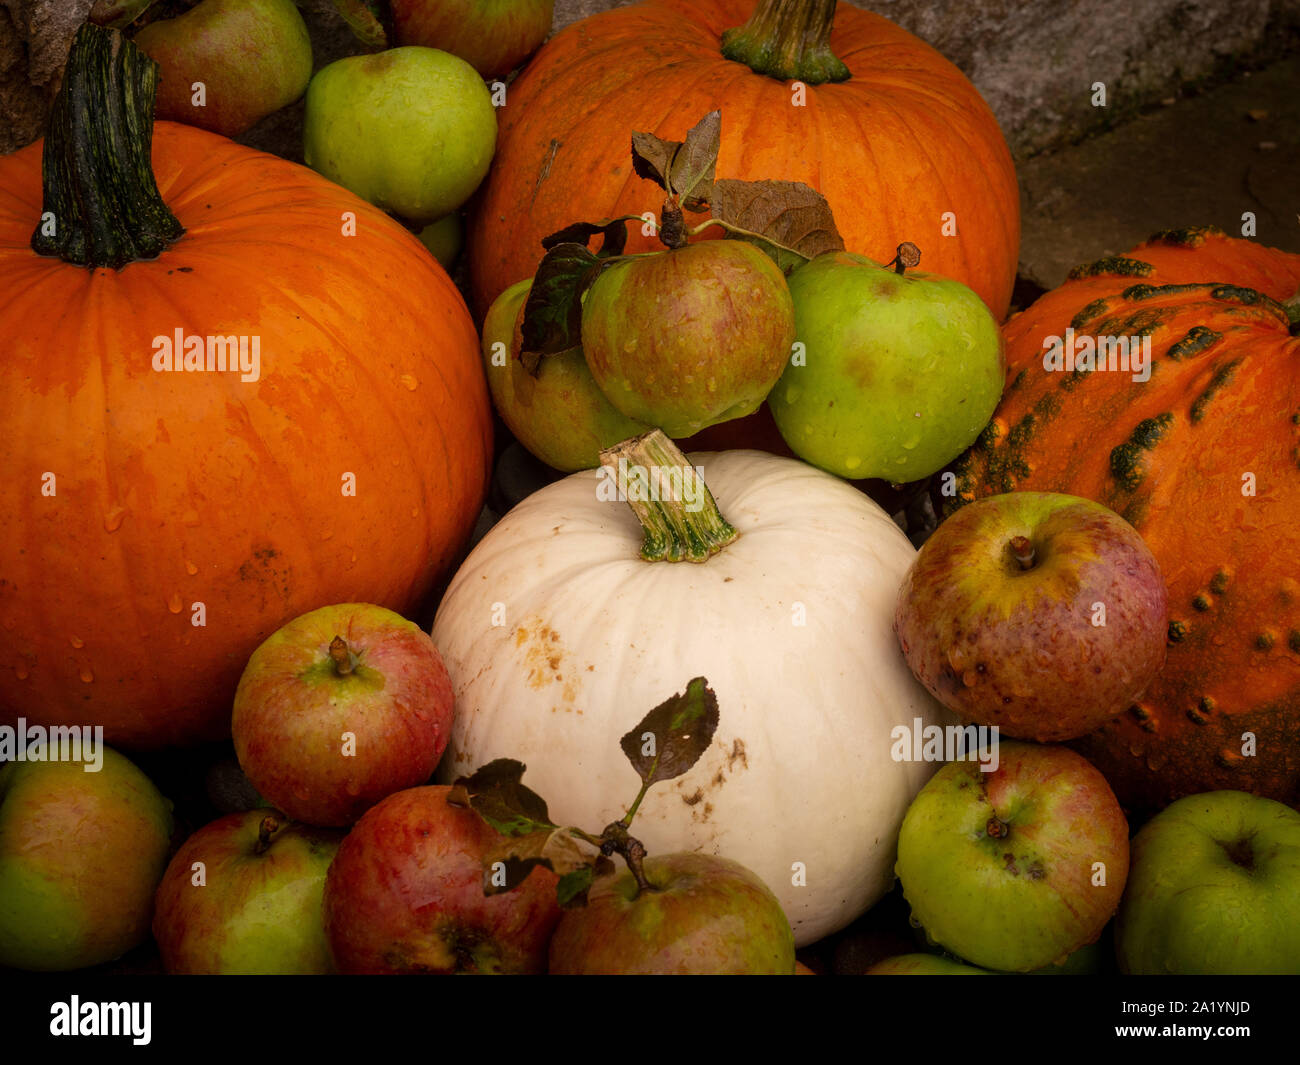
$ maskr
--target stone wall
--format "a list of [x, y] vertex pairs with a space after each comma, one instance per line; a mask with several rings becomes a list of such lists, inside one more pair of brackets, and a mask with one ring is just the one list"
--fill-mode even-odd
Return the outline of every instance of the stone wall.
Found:
[[[1177, 94], [1181, 87], [1228, 73], [1236, 66], [1277, 57], [1300, 38], [1300, 0], [963, 0], [959, 2], [926, 0], [842, 0], [877, 11], [931, 43], [967, 73], [988, 99], [1018, 159], [1111, 125], [1136, 110]], [[0, 0], [0, 153], [28, 143], [40, 133], [72, 31], [89, 9], [92, 0]], [[312, 30], [319, 65], [353, 48], [329, 0], [298, 0]], [[632, 0], [556, 0], [557, 29], [595, 11], [625, 4]], [[1107, 108], [1092, 106], [1092, 84], [1099, 81], [1107, 85]], [[270, 147], [274, 136], [249, 138]], [[273, 125], [278, 128], [293, 120], [291, 114]]]

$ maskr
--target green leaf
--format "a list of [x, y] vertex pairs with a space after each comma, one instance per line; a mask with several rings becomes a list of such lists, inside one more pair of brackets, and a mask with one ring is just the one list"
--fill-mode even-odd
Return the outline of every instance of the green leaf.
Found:
[[447, 801], [452, 805], [469, 807], [501, 834], [518, 837], [558, 829], [550, 822], [547, 806], [543, 799], [520, 782], [526, 768], [524, 764], [512, 759], [497, 759], [481, 767], [470, 776], [459, 778], [455, 781]]
[[557, 900], [562, 908], [578, 908], [586, 905], [589, 890], [597, 878], [611, 875], [615, 870], [614, 862], [600, 854], [594, 862], [562, 876], [557, 886]]
[[579, 222], [570, 225], [543, 239], [542, 246], [548, 250], [562, 243], [577, 243], [585, 246], [594, 235], [602, 235], [602, 246], [596, 254], [599, 259], [622, 255], [627, 241], [627, 221], [640, 223], [644, 220], [638, 215], [626, 215], [613, 219], [608, 219], [597, 223]]
[[489, 895], [511, 890], [521, 885], [535, 867], [541, 866], [551, 870], [563, 878], [590, 867], [596, 856], [581, 849], [572, 829], [555, 827], [548, 829], [541, 829], [522, 835], [503, 836], [498, 843], [487, 852], [484, 859], [484, 894]]
[[768, 180], [752, 182], [722, 179], [713, 182], [712, 217], [723, 224], [731, 238], [744, 240], [757, 245], [787, 273], [823, 252], [844, 250], [845, 246], [837, 228], [829, 205], [823, 196], [809, 186], [798, 182]]
[[381, 50], [388, 48], [388, 37], [381, 19], [381, 5], [375, 0], [332, 0], [340, 15], [348, 25], [357, 39], [368, 48]]
[[550, 248], [539, 266], [526, 302], [521, 329], [522, 339], [520, 358], [527, 372], [537, 376], [542, 358], [580, 348], [581, 341], [582, 296], [609, 260], [601, 260], [583, 244], [565, 241]]
[[719, 716], [716, 696], [702, 676], [689, 681], [685, 692], [673, 696], [650, 711], [638, 725], [622, 737], [620, 745], [646, 786], [682, 775], [693, 766], [709, 745], [716, 730]]
[[634, 171], [643, 178], [654, 181], [664, 187], [669, 194], [678, 196], [682, 207], [696, 212], [708, 209], [712, 192], [720, 143], [721, 118], [719, 110], [713, 110], [688, 131], [684, 143], [659, 138], [651, 133], [637, 132], [632, 135], [632, 159]]

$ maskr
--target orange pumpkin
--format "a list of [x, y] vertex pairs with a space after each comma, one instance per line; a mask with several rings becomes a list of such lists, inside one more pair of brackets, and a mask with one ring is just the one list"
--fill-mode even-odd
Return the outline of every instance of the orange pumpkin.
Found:
[[[827, 196], [848, 249], [888, 262], [901, 240], [915, 241], [925, 252], [924, 269], [958, 279], [977, 291], [1000, 320], [1008, 308], [1019, 252], [1019, 201], [1014, 166], [996, 121], [980, 95], [959, 70], [927, 45], [884, 18], [827, 0], [692, 0], [690, 0], [655, 0], [594, 15], [566, 29], [545, 45], [508, 91], [493, 169], [476, 203], [470, 259], [475, 301], [480, 314], [509, 285], [531, 275], [542, 255], [541, 238], [576, 220], [661, 211], [663, 192], [633, 174], [629, 154], [633, 130], [679, 140], [707, 112], [721, 107], [723, 127], [717, 176], [744, 179], [778, 178], [809, 183]], [[825, 46], [829, 30], [829, 49], [847, 66], [848, 80], [820, 82], [836, 67]], [[627, 249], [636, 253], [659, 245], [635, 228]], [[752, 12], [754, 19], [724, 45], [743, 64], [724, 57], [723, 32], [741, 26]]]
[[[472, 320], [456, 288], [416, 239], [384, 215], [311, 171], [191, 127], [159, 122], [152, 142], [156, 192], [148, 169], [154, 66], [120, 36], [85, 27], [77, 37], [45, 150], [51, 187], [42, 205], [42, 143], [0, 160], [0, 422], [7, 430], [0, 489], [0, 721], [103, 725], [108, 741], [130, 747], [154, 747], [228, 735], [232, 695], [251, 650], [286, 620], [330, 601], [367, 601], [409, 612], [455, 562], [485, 495], [491, 448], [490, 410]], [[246, 337], [247, 370], [156, 370], [178, 331], [217, 366], [227, 337]], [[87, 266], [35, 253], [28, 242], [44, 239]]]
[[[1074, 745], [1102, 770], [1122, 800], [1139, 808], [1154, 809], [1186, 794], [1237, 788], [1295, 805], [1300, 799], [1300, 399], [1300, 340], [1290, 335], [1287, 310], [1275, 300], [1300, 289], [1300, 257], [1229, 238], [1216, 231], [1195, 230], [1158, 236], [1129, 254], [1077, 268], [1070, 280], [1006, 323], [1008, 389], [989, 428], [956, 469], [961, 499], [1016, 489], [1070, 492], [1103, 502], [1134, 524], [1156, 555], [1169, 587], [1170, 619], [1168, 663], [1151, 688], [1115, 722]], [[1069, 326], [1081, 337], [1146, 336], [1151, 340], [1151, 376], [1145, 383], [1122, 371], [1049, 372], [1043, 361], [1052, 337], [1064, 338]]]

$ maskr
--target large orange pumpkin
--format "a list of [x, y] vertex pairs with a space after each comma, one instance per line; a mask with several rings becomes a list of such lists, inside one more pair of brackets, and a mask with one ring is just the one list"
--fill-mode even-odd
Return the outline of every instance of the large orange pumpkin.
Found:
[[[490, 410], [472, 320], [455, 287], [414, 237], [381, 213], [307, 169], [186, 126], [159, 122], [152, 145], [159, 201], [148, 172], [154, 66], [120, 37], [86, 27], [75, 42], [45, 158], [52, 183], [43, 226], [41, 143], [0, 160], [0, 418], [5, 430], [0, 490], [0, 721], [104, 725], [108, 741], [150, 748], [228, 734], [232, 694], [251, 650], [285, 620], [331, 601], [368, 601], [409, 611], [456, 560], [485, 495], [491, 447]], [[153, 363], [178, 330], [187, 338], [216, 336], [259, 338], [259, 373], [157, 371]], [[34, 227], [88, 267], [33, 252]]]
[[[720, 107], [723, 126], [717, 176], [744, 179], [778, 178], [809, 183], [827, 196], [848, 248], [886, 262], [905, 239], [922, 247], [925, 269], [960, 280], [977, 291], [1000, 320], [1007, 311], [1018, 259], [1019, 203], [1014, 167], [998, 125], [983, 99], [959, 70], [926, 44], [883, 18], [831, 0], [758, 0], [701, 0], [653, 0], [593, 16], [566, 29], [545, 45], [508, 91], [493, 169], [477, 201], [469, 248], [475, 300], [479, 314], [509, 285], [531, 275], [542, 255], [541, 238], [576, 220], [661, 210], [663, 192], [634, 175], [630, 161], [631, 132], [646, 131], [677, 140], [707, 112]], [[830, 49], [852, 72], [846, 81], [817, 83], [833, 65], [824, 47], [833, 16]], [[772, 77], [723, 56], [723, 33], [744, 24], [745, 34], [728, 38], [726, 49], [754, 66], [780, 72]], [[635, 252], [659, 246], [636, 230], [628, 248]]]
[[[1300, 340], [1290, 335], [1287, 310], [1276, 300], [1300, 289], [1300, 258], [1204, 229], [1160, 235], [1126, 255], [1079, 267], [1067, 282], [1006, 323], [1008, 389], [989, 429], [956, 469], [961, 499], [1016, 489], [1064, 491], [1097, 499], [1133, 522], [1155, 554], [1168, 583], [1171, 620], [1167, 664], [1154, 684], [1121, 718], [1076, 744], [1104, 773], [1123, 800], [1139, 808], [1154, 809], [1186, 794], [1219, 789], [1243, 789], [1295, 805], [1300, 799]], [[1148, 382], [1122, 371], [1057, 372], [1044, 369], [1045, 345], [1071, 328], [1080, 336], [1150, 336], [1153, 362]]]

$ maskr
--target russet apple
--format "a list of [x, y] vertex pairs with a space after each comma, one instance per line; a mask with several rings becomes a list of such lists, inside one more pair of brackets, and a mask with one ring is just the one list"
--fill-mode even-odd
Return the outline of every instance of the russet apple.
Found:
[[1134, 528], [1102, 504], [1057, 493], [1015, 492], [979, 500], [948, 517], [922, 546], [900, 588], [894, 627], [913, 675], [941, 702], [968, 722], [999, 727], [1007, 736], [1044, 742], [1064, 741], [1088, 734], [1125, 710], [1155, 678], [1165, 661], [1168, 631], [1166, 586], [1154, 557]]

